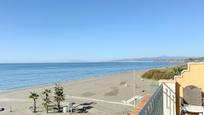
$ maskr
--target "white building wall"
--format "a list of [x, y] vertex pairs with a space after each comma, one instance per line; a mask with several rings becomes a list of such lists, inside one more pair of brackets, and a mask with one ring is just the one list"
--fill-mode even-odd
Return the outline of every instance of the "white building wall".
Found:
[[175, 83], [167, 83], [161, 82], [160, 85], [163, 85], [163, 109], [164, 115], [176, 115], [176, 102], [175, 87]]

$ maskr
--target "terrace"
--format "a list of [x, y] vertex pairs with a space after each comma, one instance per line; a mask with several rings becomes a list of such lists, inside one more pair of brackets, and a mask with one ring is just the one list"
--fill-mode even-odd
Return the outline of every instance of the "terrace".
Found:
[[203, 79], [204, 73], [204, 63], [189, 63], [188, 65], [188, 69], [183, 71], [180, 76], [175, 76], [174, 80], [161, 80], [159, 81], [160, 85], [158, 89], [156, 91], [150, 98], [145, 100], [143, 98], [143, 106], [141, 106], [141, 104], [137, 105], [136, 108], [137, 111], [133, 111], [132, 110], [131, 115], [204, 115], [204, 100], [203, 96], [204, 92], [204, 77]]

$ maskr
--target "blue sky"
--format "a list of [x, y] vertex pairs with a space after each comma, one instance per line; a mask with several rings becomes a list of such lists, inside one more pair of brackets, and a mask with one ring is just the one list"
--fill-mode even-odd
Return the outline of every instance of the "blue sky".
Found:
[[138, 57], [150, 57], [166, 55], [173, 56], [203, 56], [204, 42], [204, 2], [200, 0], [122, 0], [0, 0], [0, 62], [55, 62], [74, 61], [107, 60]]

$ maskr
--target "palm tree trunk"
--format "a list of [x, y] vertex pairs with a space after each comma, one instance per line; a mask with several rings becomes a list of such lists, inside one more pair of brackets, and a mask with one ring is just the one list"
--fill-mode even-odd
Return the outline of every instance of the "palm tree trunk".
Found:
[[48, 113], [48, 105], [46, 105], [46, 113]]
[[60, 101], [58, 101], [58, 112], [60, 112]]
[[36, 100], [34, 98], [34, 113], [36, 113]]

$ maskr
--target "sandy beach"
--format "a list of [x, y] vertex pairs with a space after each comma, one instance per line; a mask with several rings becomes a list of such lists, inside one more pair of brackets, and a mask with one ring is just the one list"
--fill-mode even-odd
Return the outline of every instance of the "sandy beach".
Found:
[[[152, 94], [158, 86], [158, 82], [153, 80], [141, 79], [141, 75], [146, 71], [135, 71], [137, 72], [132, 72], [120, 73], [102, 77], [85, 79], [86, 80], [69, 81], [61, 83], [64, 88], [64, 92], [66, 96], [66, 100], [61, 104], [65, 106], [68, 103], [75, 103], [75, 105], [88, 105], [86, 112], [81, 113], [77, 112], [69, 113], [75, 115], [122, 115], [127, 112], [131, 110], [133, 107], [122, 103], [123, 100], [127, 100], [132, 99], [133, 95], [138, 96], [143, 96], [148, 94]], [[30, 88], [20, 89], [13, 91], [4, 92], [0, 93], [0, 107], [4, 107], [6, 111], [0, 112], [1, 115], [30, 115], [35, 114], [28, 108], [33, 105], [33, 101], [30, 99], [28, 97], [31, 91], [34, 91], [40, 95], [39, 99], [37, 101], [37, 110], [38, 112], [34, 115], [46, 115], [45, 111], [42, 104], [41, 92], [46, 88], [53, 89], [54, 83], [50, 85], [37, 86]], [[57, 113], [51, 112], [47, 114], [57, 115], [58, 114], [62, 115], [68, 113]], [[135, 92], [133, 93], [134, 88]], [[12, 112], [9, 111], [12, 110]]]

